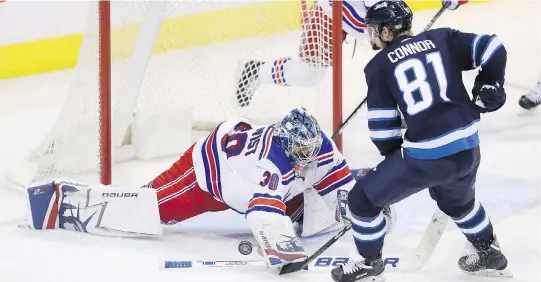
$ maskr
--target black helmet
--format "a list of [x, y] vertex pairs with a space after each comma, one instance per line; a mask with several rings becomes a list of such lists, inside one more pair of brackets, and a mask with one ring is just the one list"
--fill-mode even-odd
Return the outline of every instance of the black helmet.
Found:
[[411, 29], [412, 25], [413, 13], [407, 4], [403, 1], [382, 1], [375, 4], [368, 9], [366, 17], [366, 24], [374, 28], [377, 34], [381, 34], [382, 30], [384, 26], [388, 27], [395, 35], [397, 34]]

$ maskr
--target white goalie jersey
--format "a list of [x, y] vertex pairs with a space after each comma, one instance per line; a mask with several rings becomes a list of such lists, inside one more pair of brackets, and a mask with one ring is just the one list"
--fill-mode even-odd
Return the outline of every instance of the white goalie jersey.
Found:
[[[347, 0], [342, 2], [343, 8], [342, 16], [343, 24], [342, 29], [348, 34], [357, 39], [362, 40], [367, 38], [365, 16], [366, 18], [366, 11], [375, 4], [382, 0], [360, 0], [350, 1], [352, 0]], [[318, 5], [329, 18], [332, 18], [332, 0], [320, 0], [316, 2]]]
[[224, 203], [233, 210], [245, 215], [253, 229], [262, 224], [273, 221], [286, 214], [286, 207], [285, 202], [309, 188], [314, 188], [323, 199], [330, 209], [334, 210], [337, 204], [336, 189], [341, 188], [349, 191], [355, 185], [349, 168], [333, 141], [322, 133], [323, 142], [316, 162], [310, 165], [299, 172], [295, 171], [283, 148], [273, 140], [274, 125], [259, 127], [253, 127], [247, 122], [240, 120], [231, 120], [221, 124], [206, 138], [199, 140], [195, 145], [193, 153], [193, 160], [196, 173], [197, 181], [201, 189], [209, 193], [217, 200]]

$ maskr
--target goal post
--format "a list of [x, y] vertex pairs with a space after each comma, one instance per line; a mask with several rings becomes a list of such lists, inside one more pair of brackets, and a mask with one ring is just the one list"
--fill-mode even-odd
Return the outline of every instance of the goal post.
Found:
[[111, 20], [110, 1], [99, 1], [99, 35], [100, 39], [99, 56], [99, 68], [100, 72], [99, 77], [99, 95], [100, 99], [99, 116], [100, 132], [99, 130], [100, 148], [99, 152], [100, 156], [100, 182], [105, 185], [111, 184], [112, 180], [112, 153], [111, 144], [112, 140], [111, 129], [111, 50]]
[[[328, 135], [342, 122], [342, 52], [341, 1], [333, 1], [332, 31], [325, 24], [315, 27], [320, 34], [332, 34], [332, 65], [323, 59], [311, 61], [311, 66], [324, 74], [324, 79], [314, 87], [289, 87], [273, 85], [260, 85], [249, 106], [239, 106], [235, 98], [240, 66], [248, 60], [270, 61], [285, 57], [298, 58], [306, 24], [304, 19], [315, 5], [314, 1], [299, 0], [289, 1], [262, 1], [258, 0], [226, 1], [114, 1], [102, 0], [90, 2], [87, 23], [79, 56], [67, 96], [57, 122], [41, 144], [26, 157], [24, 164], [28, 168], [25, 177], [8, 175], [9, 181], [25, 185], [32, 181], [57, 177], [67, 177], [82, 181], [109, 183], [114, 182], [113, 168], [116, 162], [132, 159], [149, 159], [178, 155], [223, 120], [241, 116], [260, 124], [277, 122], [292, 108], [302, 106], [313, 112]], [[322, 50], [312, 50], [319, 55], [327, 45], [314, 43], [321, 38], [313, 38], [311, 44]], [[339, 136], [335, 141], [341, 149], [342, 142]]]

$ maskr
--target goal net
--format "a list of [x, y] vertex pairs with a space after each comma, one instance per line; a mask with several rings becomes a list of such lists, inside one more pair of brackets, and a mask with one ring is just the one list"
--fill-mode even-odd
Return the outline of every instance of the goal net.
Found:
[[[283, 57], [298, 57], [303, 31], [303, 24], [308, 23], [312, 1], [198, 1], [185, 1], [116, 1], [100, 5], [98, 1], [90, 3], [87, 22], [79, 57], [69, 92], [57, 122], [41, 144], [28, 155], [25, 163], [33, 167], [31, 180], [89, 173], [98, 180], [99, 175], [110, 174], [110, 169], [103, 165], [109, 150], [102, 150], [107, 143], [112, 149], [112, 162], [140, 157], [141, 152], [146, 152], [142, 158], [161, 157], [167, 154], [179, 154], [200, 136], [197, 132], [210, 130], [220, 122], [234, 117], [243, 116], [259, 124], [276, 122], [294, 107], [303, 106], [313, 112], [327, 131], [331, 131], [333, 96], [332, 70], [325, 58], [311, 60], [311, 66], [325, 71], [325, 79], [315, 87], [291, 87], [263, 85], [257, 89], [250, 105], [241, 108], [235, 95], [239, 77], [239, 66], [248, 60], [268, 61]], [[328, 25], [312, 26], [321, 22], [311, 20], [312, 30], [318, 30], [319, 36], [310, 40], [310, 48], [331, 48], [317, 43], [322, 34], [329, 34]], [[99, 131], [111, 127], [112, 138], [104, 140]], [[110, 4], [110, 18], [100, 10]], [[110, 116], [100, 114], [109, 104], [111, 111]], [[104, 28], [110, 30], [110, 42], [103, 35]], [[110, 98], [103, 98], [104, 91], [110, 86]], [[155, 147], [150, 153], [143, 146]], [[110, 59], [104, 56], [109, 48]]]

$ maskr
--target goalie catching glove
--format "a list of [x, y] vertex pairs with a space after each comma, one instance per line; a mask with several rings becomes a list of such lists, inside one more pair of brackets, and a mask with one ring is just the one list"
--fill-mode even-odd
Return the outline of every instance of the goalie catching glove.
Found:
[[303, 260], [307, 257], [304, 249], [301, 244], [300, 240], [297, 236], [294, 231], [293, 225], [289, 217], [279, 217], [275, 221], [261, 225], [260, 227], [255, 229], [254, 236], [261, 247], [263, 255], [269, 266], [274, 267], [280, 267], [286, 264]]

